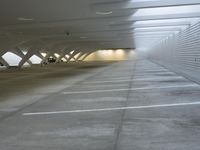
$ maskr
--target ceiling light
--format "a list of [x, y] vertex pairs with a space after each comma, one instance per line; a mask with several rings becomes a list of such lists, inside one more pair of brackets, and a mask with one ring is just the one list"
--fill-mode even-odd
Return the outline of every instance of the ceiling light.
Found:
[[85, 39], [89, 37], [80, 37], [81, 39]]
[[96, 12], [97, 15], [109, 15], [113, 13], [112, 11], [109, 11], [105, 12]]
[[17, 20], [22, 21], [33, 21], [35, 19], [31, 18], [26, 18], [21, 17], [17, 18]]

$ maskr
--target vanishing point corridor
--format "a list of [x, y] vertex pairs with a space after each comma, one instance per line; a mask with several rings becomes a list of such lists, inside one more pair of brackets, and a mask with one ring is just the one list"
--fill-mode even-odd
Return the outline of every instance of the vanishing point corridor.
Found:
[[[13, 104], [1, 98], [0, 107], [0, 150], [7, 150], [67, 150], [146, 150], [172, 150], [176, 149], [187, 150], [198, 150], [199, 146], [200, 130], [199, 131], [200, 103], [199, 99], [200, 95], [200, 87], [199, 85], [156, 64], [147, 60], [138, 60], [128, 61], [106, 64], [97, 67], [96, 64], [90, 64], [73, 68], [74, 76], [72, 73], [67, 77], [66, 69], [56, 73], [47, 73], [40, 76], [41, 81], [36, 84], [44, 82], [43, 80], [59, 80], [59, 83], [55, 83], [44, 85], [45, 90], [38, 89], [31, 93], [24, 93], [23, 98], [16, 97], [12, 97]], [[37, 77], [29, 76], [27, 82], [25, 79], [25, 84], [31, 84], [31, 80]], [[17, 85], [22, 79], [15, 79], [16, 89], [24, 88]], [[78, 76], [75, 72], [79, 72]], [[41, 77], [47, 77], [42, 79]]]

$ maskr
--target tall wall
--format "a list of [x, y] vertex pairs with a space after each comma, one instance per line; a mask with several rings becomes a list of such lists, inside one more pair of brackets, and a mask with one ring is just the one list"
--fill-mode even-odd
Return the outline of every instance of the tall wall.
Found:
[[199, 22], [190, 26], [186, 29], [185, 30], [162, 41], [151, 49], [149, 52], [149, 57], [154, 61], [170, 69], [187, 77], [196, 81], [200, 82], [200, 22]]
[[87, 61], [115, 61], [126, 60], [131, 59], [133, 58], [135, 54], [134, 50], [124, 50], [120, 49], [118, 50], [100, 50], [93, 53], [88, 57], [84, 60]]

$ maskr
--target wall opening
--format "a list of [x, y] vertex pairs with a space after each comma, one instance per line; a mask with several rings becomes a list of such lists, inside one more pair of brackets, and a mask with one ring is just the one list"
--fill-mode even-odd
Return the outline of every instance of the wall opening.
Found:
[[33, 64], [40, 64], [42, 60], [42, 59], [35, 55], [34, 55], [29, 59], [32, 63]]
[[10, 66], [18, 66], [19, 62], [23, 59], [22, 58], [15, 54], [11, 52], [9, 52], [5, 53], [2, 57]]

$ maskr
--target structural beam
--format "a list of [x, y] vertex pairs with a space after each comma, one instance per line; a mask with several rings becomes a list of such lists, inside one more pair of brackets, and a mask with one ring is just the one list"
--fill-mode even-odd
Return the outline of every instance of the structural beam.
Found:
[[31, 58], [34, 54], [34, 50], [30, 49], [27, 53], [22, 59], [19, 63], [18, 67], [20, 68]]
[[0, 56], [0, 62], [5, 66], [8, 68], [9, 66], [8, 62], [5, 60]]
[[76, 60], [74, 57], [75, 56], [81, 51], [74, 51], [69, 57], [67, 60], [67, 62], [68, 62], [72, 59], [74, 58]]
[[[12, 52], [22, 58], [26, 55], [20, 50], [20, 49], [16, 47], [16, 48], [12, 50]], [[28, 62], [31, 66], [32, 64], [33, 63], [29, 60], [27, 60], [27, 64]]]
[[86, 54], [85, 55], [81, 60], [82, 61], [83, 61], [90, 55], [95, 51], [91, 51], [93, 52], [89, 52]]
[[95, 3], [92, 5], [92, 9], [95, 11], [110, 11], [122, 9], [134, 9], [149, 8], [166, 7], [176, 6], [193, 5], [200, 5], [200, 0], [170, 0], [162, 1], [164, 0], [152, 1], [153, 0], [137, 2], [129, 0], [130, 1], [125, 0], [123, 1], [105, 2], [99, 3]]

